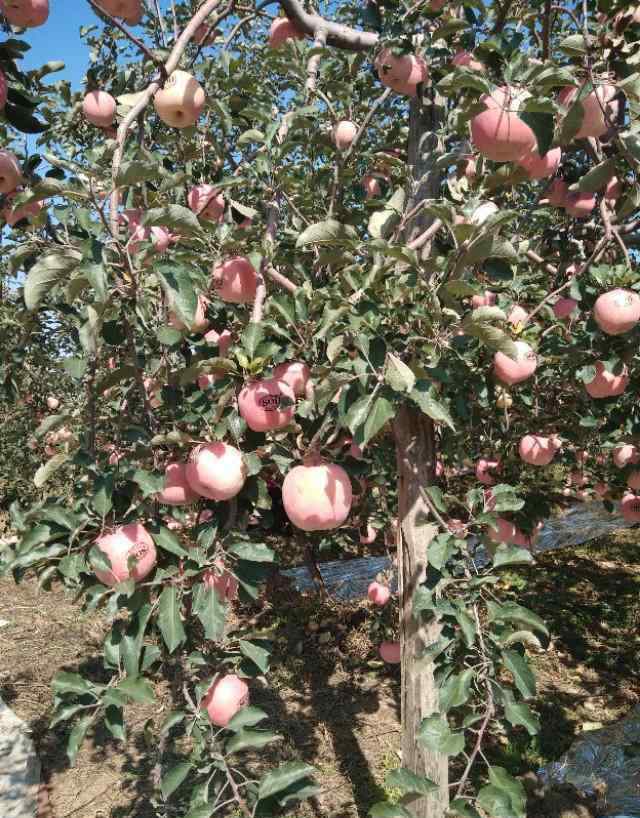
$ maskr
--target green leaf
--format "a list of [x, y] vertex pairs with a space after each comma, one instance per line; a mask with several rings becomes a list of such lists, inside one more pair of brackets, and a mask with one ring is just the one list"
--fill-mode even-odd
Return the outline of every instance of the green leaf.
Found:
[[388, 353], [386, 362], [385, 373], [385, 381], [394, 391], [401, 392], [411, 392], [415, 385], [416, 381], [416, 377], [410, 368], [398, 357], [392, 353]]
[[134, 678], [138, 676], [139, 670], [140, 658], [144, 642], [144, 635], [153, 609], [149, 603], [145, 603], [131, 618], [126, 629], [120, 645], [120, 653], [126, 671], [129, 677]]
[[526, 818], [526, 794], [522, 783], [511, 776], [503, 767], [489, 767], [489, 774], [490, 784], [482, 788], [478, 794], [477, 804], [493, 818]]
[[475, 620], [471, 617], [467, 611], [461, 608], [457, 608], [455, 612], [455, 617], [460, 627], [467, 647], [471, 648], [475, 641], [477, 630]]
[[329, 219], [324, 221], [313, 224], [306, 228], [298, 237], [296, 244], [296, 248], [305, 248], [310, 245], [325, 244], [329, 244], [346, 240], [354, 240], [358, 238], [356, 230], [352, 227], [341, 223], [334, 219]]
[[52, 678], [51, 685], [54, 692], [61, 694], [73, 693], [81, 695], [94, 692], [94, 685], [89, 681], [78, 674], [60, 671]]
[[437, 713], [422, 720], [418, 732], [417, 737], [417, 741], [435, 752], [441, 753], [450, 756], [458, 755], [464, 749], [465, 743], [464, 735], [461, 733], [456, 733], [452, 732], [447, 722]]
[[538, 734], [540, 727], [540, 722], [538, 718], [528, 705], [522, 702], [516, 702], [512, 692], [506, 689], [502, 691], [504, 702], [503, 702], [506, 719], [514, 726], [522, 725], [526, 729], [531, 736]]
[[537, 149], [540, 156], [546, 154], [552, 145], [554, 134], [555, 119], [554, 114], [532, 111], [527, 111], [526, 108], [517, 114], [533, 131], [536, 137], [537, 143]]
[[508, 650], [504, 650], [501, 655], [504, 666], [510, 671], [514, 678], [516, 686], [525, 700], [534, 696], [536, 692], [536, 687], [535, 678], [525, 658], [515, 651]]
[[251, 360], [255, 357], [257, 349], [264, 337], [264, 329], [262, 323], [250, 321], [247, 325], [242, 333], [241, 339], [242, 345]]
[[27, 107], [17, 105], [7, 101], [5, 104], [3, 113], [10, 124], [19, 131], [26, 134], [34, 134], [46, 132], [50, 127], [49, 123], [43, 122], [35, 117]]
[[114, 486], [113, 476], [109, 474], [97, 476], [94, 484], [93, 495], [91, 499], [91, 504], [97, 514], [104, 518], [112, 508], [112, 497]]
[[184, 817], [185, 818], [210, 818], [216, 810], [216, 806], [212, 804], [205, 804], [192, 807]]
[[183, 547], [175, 534], [165, 526], [158, 525], [150, 527], [150, 532], [157, 546], [168, 552], [181, 557], [189, 557], [188, 551]]
[[172, 767], [166, 774], [162, 776], [161, 785], [161, 791], [163, 799], [167, 800], [171, 795], [183, 782], [193, 767], [190, 762], [180, 762]]
[[471, 807], [467, 801], [461, 798], [457, 798], [452, 801], [449, 807], [449, 811], [452, 816], [459, 816], [459, 818], [482, 818], [476, 810]]
[[151, 209], [147, 211], [142, 221], [142, 225], [164, 226], [173, 230], [179, 233], [188, 235], [201, 232], [201, 228], [196, 215], [190, 209], [180, 205], [175, 204], [171, 204], [166, 206]]
[[165, 480], [165, 476], [141, 469], [137, 469], [134, 473], [131, 479], [139, 486], [142, 491], [142, 498], [145, 499], [150, 496], [154, 495], [163, 489]]
[[437, 397], [437, 393], [433, 385], [423, 381], [420, 381], [410, 394], [410, 398], [417, 404], [421, 411], [437, 423], [443, 423], [455, 432], [455, 425], [448, 409], [444, 403]]
[[244, 542], [240, 542], [232, 545], [228, 548], [229, 552], [243, 560], [257, 562], [274, 562], [276, 558], [275, 552], [263, 543]]
[[226, 742], [226, 752], [231, 753], [238, 752], [247, 749], [255, 749], [263, 747], [272, 742], [282, 740], [283, 736], [272, 732], [252, 730], [242, 728], [232, 737]]
[[464, 705], [468, 701], [471, 691], [471, 685], [474, 675], [473, 669], [467, 669], [461, 673], [450, 675], [440, 687], [439, 696], [439, 703], [440, 709], [443, 713], [447, 713], [450, 709]]
[[576, 187], [581, 192], [590, 193], [597, 192], [604, 188], [609, 181], [616, 173], [616, 160], [612, 158], [604, 161], [589, 170], [586, 174], [581, 177], [576, 185], [571, 185], [570, 191]]
[[[265, 640], [256, 641], [240, 640], [239, 647], [242, 654], [253, 662], [258, 668], [262, 674], [268, 673], [272, 650], [270, 643]], [[267, 647], [262, 646], [267, 645]]]
[[48, 253], [40, 258], [29, 271], [24, 286], [24, 299], [26, 307], [29, 311], [37, 310], [45, 296], [50, 292], [54, 285], [58, 283], [79, 264], [82, 259], [82, 254], [77, 250], [70, 248], [65, 248]]
[[126, 186], [135, 185], [141, 182], [158, 178], [160, 167], [158, 163], [144, 160], [134, 160], [121, 163], [115, 185], [118, 186]]
[[73, 728], [69, 736], [66, 750], [70, 765], [74, 767], [77, 754], [86, 736], [86, 734], [93, 720], [92, 715], [87, 715], [77, 722]]
[[165, 644], [171, 654], [186, 638], [186, 635], [180, 615], [180, 606], [177, 587], [166, 587], [160, 596], [159, 606], [158, 625], [162, 634]]
[[212, 641], [218, 641], [223, 638], [226, 618], [226, 606], [215, 589], [200, 582], [193, 589], [193, 602], [192, 606], [193, 612], [202, 624], [205, 631], [206, 638]]
[[530, 552], [523, 548], [508, 544], [501, 543], [495, 550], [493, 556], [493, 567], [497, 568], [512, 565], [519, 565], [530, 564], [534, 561]]
[[155, 701], [155, 695], [153, 686], [148, 680], [140, 678], [131, 678], [127, 677], [120, 682], [116, 689], [134, 701], [144, 703], [151, 703]]
[[256, 707], [250, 706], [241, 709], [230, 721], [228, 725], [228, 729], [233, 730], [239, 730], [246, 727], [252, 727], [269, 717], [268, 714], [264, 711]]
[[52, 457], [45, 463], [39, 467], [34, 476], [33, 481], [36, 488], [41, 488], [53, 475], [56, 471], [70, 459], [70, 455], [64, 452], [60, 452]]
[[264, 143], [265, 139], [265, 136], [263, 132], [257, 129], [249, 129], [241, 134], [236, 140], [236, 144], [243, 145], [253, 143]]
[[412, 794], [425, 795], [438, 791], [438, 785], [426, 777], [418, 775], [406, 768], [400, 767], [400, 768], [390, 771], [385, 778], [385, 787], [401, 790], [403, 796]]
[[516, 491], [512, 486], [505, 484], [499, 484], [492, 487], [492, 495], [495, 500], [494, 510], [497, 512], [512, 511], [518, 511], [524, 507], [524, 500], [517, 495]]
[[104, 717], [105, 725], [111, 734], [118, 740], [124, 742], [126, 739], [126, 733], [124, 725], [123, 713], [122, 708], [114, 705], [108, 705], [105, 709]]
[[195, 287], [186, 268], [179, 266], [171, 266], [164, 264], [155, 266], [155, 272], [165, 292], [168, 303], [182, 323], [187, 327], [191, 327], [195, 319], [198, 297]]
[[398, 187], [387, 202], [382, 210], [373, 213], [369, 220], [368, 227], [368, 231], [371, 237], [375, 239], [387, 239], [391, 234], [399, 222], [401, 218], [405, 203], [405, 191], [403, 187]]
[[352, 433], [357, 436], [358, 443], [362, 446], [375, 436], [395, 414], [395, 409], [388, 399], [378, 396], [371, 400], [371, 396], [363, 396], [351, 406], [344, 421]]
[[550, 636], [545, 623], [541, 617], [528, 609], [513, 602], [507, 602], [500, 604], [488, 600], [487, 605], [488, 617], [489, 621], [495, 621], [514, 622], [524, 624], [548, 636]]
[[314, 774], [316, 769], [312, 766], [303, 762], [293, 761], [284, 764], [266, 774], [262, 779], [259, 786], [258, 795], [259, 801], [272, 796], [286, 789], [295, 783]]

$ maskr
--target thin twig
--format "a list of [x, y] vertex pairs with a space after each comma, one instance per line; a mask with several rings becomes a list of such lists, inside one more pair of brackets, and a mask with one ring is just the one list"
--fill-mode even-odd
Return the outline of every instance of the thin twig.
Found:
[[165, 66], [163, 62], [151, 52], [145, 44], [128, 30], [123, 24], [107, 12], [93, 0], [87, 0], [91, 6], [98, 15], [107, 19], [109, 23], [121, 31], [161, 72], [163, 83], [167, 77]]

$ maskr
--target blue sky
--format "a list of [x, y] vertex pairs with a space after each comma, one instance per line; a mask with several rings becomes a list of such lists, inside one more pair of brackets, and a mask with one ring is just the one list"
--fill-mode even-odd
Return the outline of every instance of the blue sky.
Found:
[[65, 61], [66, 67], [64, 71], [51, 76], [51, 80], [68, 79], [72, 83], [73, 90], [79, 90], [88, 64], [88, 53], [79, 36], [80, 26], [100, 22], [87, 3], [76, 0], [50, 0], [50, 15], [47, 23], [40, 27], [26, 30], [20, 37], [31, 44], [31, 49], [25, 56], [22, 65], [27, 70], [39, 67], [46, 62], [53, 60]]

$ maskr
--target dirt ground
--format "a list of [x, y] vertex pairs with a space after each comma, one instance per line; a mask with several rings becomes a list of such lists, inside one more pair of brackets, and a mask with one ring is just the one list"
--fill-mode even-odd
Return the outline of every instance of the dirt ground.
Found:
[[[268, 761], [300, 757], [317, 767], [321, 792], [316, 801], [293, 810], [299, 817], [363, 818], [373, 802], [384, 796], [383, 780], [389, 770], [399, 765], [399, 678], [396, 668], [376, 666], [374, 646], [370, 636], [371, 616], [366, 605], [333, 606], [313, 600], [274, 608], [271, 617], [277, 628], [277, 652], [270, 676], [270, 687], [253, 691], [253, 703], [266, 709], [272, 718], [269, 726], [285, 736]], [[553, 635], [549, 648], [535, 657], [541, 691], [535, 706], [542, 718], [543, 732], [532, 740], [524, 734], [494, 742], [490, 759], [522, 777], [560, 755], [580, 732], [617, 720], [640, 701], [640, 535], [634, 530], [574, 551], [558, 551], [541, 557], [536, 567], [508, 574], [504, 587], [545, 618]], [[9, 622], [0, 627], [0, 695], [31, 725], [49, 787], [53, 818], [156, 818], [152, 792], [147, 786], [156, 748], [144, 727], [150, 719], [156, 723], [170, 707], [169, 690], [158, 689], [158, 702], [152, 706], [137, 705], [128, 712], [128, 740], [124, 746], [99, 732], [84, 745], [73, 768], [69, 767], [65, 753], [66, 727], [48, 728], [52, 707], [50, 679], [57, 670], [90, 669], [98, 675], [105, 623], [99, 614], [85, 615], [64, 591], [39, 592], [31, 580], [17, 587], [7, 577], [0, 579], [0, 619]], [[532, 798], [529, 818], [588, 818], [596, 814], [590, 801], [579, 803], [572, 792], [563, 799], [555, 792], [553, 800]]]

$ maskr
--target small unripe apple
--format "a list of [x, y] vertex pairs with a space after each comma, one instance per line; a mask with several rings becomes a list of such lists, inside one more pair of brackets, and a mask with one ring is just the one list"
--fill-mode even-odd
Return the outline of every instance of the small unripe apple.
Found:
[[500, 460], [487, 460], [484, 458], [480, 458], [476, 465], [475, 471], [476, 477], [480, 483], [491, 486], [495, 485], [496, 481], [490, 473], [492, 471], [496, 471], [500, 469]]
[[159, 117], [167, 125], [178, 128], [186, 128], [196, 123], [205, 105], [205, 92], [194, 77], [186, 71], [176, 70], [170, 75], [163, 88], [158, 91], [154, 98], [154, 105]]
[[531, 179], [540, 179], [553, 176], [557, 171], [562, 158], [562, 152], [560, 147], [549, 150], [543, 157], [538, 153], [537, 149], [518, 160], [517, 164], [525, 170]]
[[47, 407], [54, 412], [60, 405], [60, 400], [53, 396], [48, 396], [46, 400]]
[[563, 320], [569, 317], [577, 311], [578, 305], [579, 302], [572, 298], [564, 297], [566, 298], [559, 298], [553, 306], [553, 310], [555, 317], [559, 320]]
[[[580, 139], [591, 137], [599, 137], [605, 134], [608, 128], [604, 113], [606, 111], [611, 122], [615, 122], [618, 105], [612, 100], [618, 91], [614, 85], [604, 84], [599, 86], [580, 100], [583, 110], [583, 121], [574, 138]], [[579, 92], [579, 88], [572, 86], [567, 86], [560, 91], [558, 100], [562, 106], [571, 107], [576, 99]]]
[[236, 448], [222, 442], [218, 441], [198, 446], [192, 451], [186, 471], [187, 480], [192, 489], [200, 495], [216, 501], [226, 501], [237, 495], [243, 487], [246, 477], [246, 468], [240, 451]]
[[228, 259], [222, 263], [214, 267], [212, 275], [212, 283], [222, 301], [230, 303], [251, 303], [255, 298], [257, 283], [257, 275], [252, 263], [245, 257], [237, 256]]
[[82, 108], [85, 118], [92, 124], [98, 127], [105, 128], [109, 127], [113, 122], [116, 114], [117, 104], [113, 96], [105, 91], [99, 90], [94, 90], [87, 94], [84, 99]]
[[214, 562], [215, 567], [204, 572], [202, 579], [205, 586], [213, 589], [220, 600], [223, 603], [237, 599], [238, 593], [238, 582], [234, 576], [225, 568], [223, 561], [219, 559]]
[[615, 464], [618, 468], [623, 468], [628, 465], [640, 462], [640, 452], [636, 446], [632, 444], [620, 444], [613, 449], [612, 457]]
[[292, 524], [305, 531], [315, 531], [335, 529], [342, 525], [348, 517], [352, 503], [352, 491], [351, 482], [348, 475], [342, 467], [336, 464], [318, 462], [313, 464], [296, 466], [287, 473], [282, 486], [282, 499], [285, 511]]
[[483, 64], [473, 57], [472, 53], [463, 50], [459, 50], [452, 59], [452, 65], [459, 67], [465, 67], [473, 71], [484, 72], [485, 68]]
[[525, 341], [515, 341], [516, 353], [516, 358], [514, 359], [499, 351], [494, 354], [494, 372], [496, 377], [501, 381], [509, 385], [513, 385], [526, 380], [533, 375], [537, 367], [537, 357], [531, 347]]
[[215, 330], [210, 330], [204, 334], [204, 339], [207, 344], [216, 345], [218, 346], [219, 357], [225, 357], [227, 356], [233, 340], [231, 332], [225, 329], [220, 334]]
[[156, 499], [163, 504], [175, 506], [187, 505], [192, 503], [199, 499], [198, 493], [192, 488], [187, 479], [186, 473], [187, 469], [187, 464], [174, 462], [167, 465], [165, 469], [165, 477], [163, 489], [156, 495]]
[[334, 143], [339, 150], [345, 150], [350, 147], [357, 133], [357, 126], [352, 121], [346, 120], [339, 121], [334, 127], [332, 134]]
[[495, 305], [497, 296], [493, 291], [485, 290], [483, 294], [472, 295], [471, 304], [473, 309], [485, 306], [491, 306]]
[[372, 544], [376, 540], [378, 532], [371, 524], [367, 524], [366, 528], [360, 533], [359, 540], [360, 544]]
[[113, 586], [130, 578], [137, 582], [143, 579], [155, 568], [157, 560], [157, 554], [154, 541], [141, 523], [132, 523], [117, 528], [111, 533], [100, 536], [96, 539], [95, 544], [98, 549], [108, 556], [111, 563], [111, 570], [96, 569], [95, 574], [99, 581], [108, 586]]
[[249, 690], [247, 684], [234, 673], [218, 678], [211, 687], [203, 699], [202, 706], [207, 712], [212, 723], [219, 727], [226, 727], [234, 716], [249, 703]]
[[496, 162], [517, 161], [537, 149], [537, 141], [533, 130], [519, 117], [517, 112], [529, 93], [516, 90], [506, 85], [480, 98], [486, 109], [472, 118], [470, 125], [472, 142], [478, 151], [486, 157]]
[[188, 204], [191, 210], [201, 218], [209, 221], [218, 222], [222, 220], [225, 208], [225, 200], [223, 195], [214, 186], [207, 184], [201, 184], [191, 188], [188, 197]]
[[377, 606], [382, 607], [387, 604], [391, 596], [391, 592], [388, 586], [375, 581], [369, 584], [367, 594], [370, 601]]
[[560, 208], [564, 208], [569, 191], [568, 190], [568, 186], [563, 179], [555, 179], [549, 187], [546, 194], [546, 198], [540, 199], [540, 204], [548, 204], [554, 207]]
[[49, 16], [49, 0], [0, 0], [0, 12], [3, 13], [10, 25], [22, 28], [29, 28], [41, 26], [46, 22]]
[[559, 440], [554, 437], [545, 437], [537, 435], [526, 435], [520, 440], [519, 447], [519, 454], [522, 460], [530, 465], [541, 466], [545, 466], [550, 464], [554, 458], [560, 446]]
[[517, 304], [514, 304], [511, 309], [507, 317], [507, 322], [516, 327], [525, 323], [528, 319], [528, 312], [521, 306]]
[[382, 192], [381, 186], [379, 180], [375, 175], [367, 174], [362, 179], [361, 183], [365, 193], [365, 197], [368, 199], [376, 198], [381, 196]]
[[209, 302], [203, 294], [198, 294], [197, 303], [195, 314], [192, 323], [188, 326], [172, 311], [168, 317], [168, 322], [170, 326], [181, 331], [187, 330], [194, 333], [202, 333], [209, 327], [209, 321], [206, 315], [207, 306]]
[[11, 152], [7, 150], [0, 150], [0, 194], [7, 194], [13, 192], [22, 181], [22, 170], [16, 156]]
[[386, 663], [393, 664], [399, 664], [401, 661], [401, 647], [400, 642], [395, 642], [383, 641], [379, 647], [379, 655]]
[[293, 391], [296, 396], [303, 397], [307, 396], [311, 382], [311, 375], [310, 370], [306, 363], [297, 361], [293, 361], [280, 364], [273, 369], [273, 378], [284, 381]]
[[620, 506], [621, 512], [624, 519], [629, 522], [640, 522], [640, 496], [632, 493], [625, 493], [622, 499]]
[[276, 49], [282, 46], [287, 40], [304, 39], [304, 34], [291, 20], [286, 17], [281, 17], [273, 20], [270, 27], [268, 44], [271, 49]]
[[291, 387], [285, 382], [274, 378], [255, 381], [245, 386], [238, 395], [238, 411], [251, 430], [258, 432], [263, 432], [283, 428], [292, 422], [295, 412], [295, 395]]
[[594, 305], [593, 314], [594, 319], [600, 328], [609, 335], [618, 335], [630, 331], [640, 320], [640, 296], [631, 290], [617, 288], [599, 296]]
[[575, 218], [585, 218], [593, 211], [596, 205], [596, 196], [592, 193], [583, 193], [576, 191], [574, 192], [568, 192], [564, 205], [565, 212]]
[[480, 226], [486, 222], [490, 216], [494, 215], [499, 212], [498, 205], [492, 201], [487, 201], [481, 203], [473, 212], [470, 219], [470, 223], [475, 225]]
[[594, 379], [590, 382], [585, 384], [585, 388], [588, 394], [593, 398], [599, 399], [613, 397], [621, 395], [625, 390], [628, 384], [629, 378], [626, 365], [620, 375], [616, 375], [606, 370], [603, 362], [597, 361], [595, 364], [596, 373]]
[[488, 536], [493, 542], [511, 544], [513, 541], [516, 534], [516, 527], [512, 522], [499, 516], [496, 520], [495, 525], [491, 525], [488, 530]]
[[428, 68], [424, 59], [413, 54], [396, 55], [388, 48], [382, 50], [377, 57], [374, 64], [382, 84], [393, 89], [398, 93], [411, 96], [415, 96], [418, 84], [426, 82], [428, 78]]
[[36, 218], [40, 213], [44, 206], [42, 201], [33, 202], [13, 208], [11, 204], [16, 194], [10, 193], [6, 197], [7, 205], [0, 213], [10, 227], [14, 226], [24, 219], [30, 220]]

